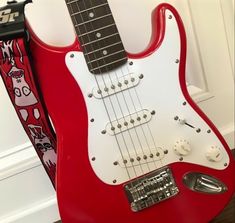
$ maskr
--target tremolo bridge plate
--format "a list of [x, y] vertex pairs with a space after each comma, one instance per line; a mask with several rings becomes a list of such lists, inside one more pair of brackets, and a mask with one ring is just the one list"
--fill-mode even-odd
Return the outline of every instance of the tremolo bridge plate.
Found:
[[142, 177], [136, 179], [130, 182], [124, 186], [125, 192], [128, 198], [132, 211], [135, 212], [141, 211], [143, 209], [153, 206], [153, 205], [170, 198], [178, 194], [179, 190], [175, 182], [171, 171], [169, 167], [164, 167]]

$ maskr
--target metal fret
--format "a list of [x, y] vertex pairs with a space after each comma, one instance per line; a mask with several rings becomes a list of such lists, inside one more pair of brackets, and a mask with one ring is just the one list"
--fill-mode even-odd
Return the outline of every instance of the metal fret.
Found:
[[112, 44], [108, 46], [106, 46], [102, 48], [100, 48], [96, 50], [92, 51], [88, 53], [84, 53], [85, 56], [91, 54], [92, 54], [99, 51], [103, 50], [110, 47], [114, 46], [118, 44], [122, 44], [122, 43], [120, 40], [119, 42]]
[[99, 20], [106, 17], [111, 16], [113, 15], [111, 13], [97, 18], [95, 19], [94, 19], [78, 24], [74, 26], [77, 27], [81, 25], [85, 25], [85, 24], [93, 22], [97, 20]]
[[67, 6], [69, 11], [77, 34], [89, 69], [93, 74], [98, 74], [103, 72], [107, 72], [123, 64], [127, 61], [127, 57], [123, 45], [110, 9], [107, 0], [70, 0], [72, 1], [66, 0]]
[[102, 66], [97, 67], [90, 70], [90, 71], [94, 71], [105, 67], [106, 66], [111, 65], [116, 63], [127, 59], [126, 57], [121, 59], [120, 59], [112, 62], [104, 65]]
[[[121, 53], [125, 52], [125, 50], [122, 50], [115, 52], [111, 54], [104, 56], [98, 59], [98, 60], [104, 59], [110, 56], [111, 56]], [[97, 61], [97, 59], [95, 60], [89, 61], [88, 64], [92, 63]]]
[[81, 45], [83, 46], [83, 47], [88, 45], [91, 44], [95, 43], [102, 40], [115, 36], [120, 34], [118, 33], [114, 33], [116, 34], [112, 34], [108, 36], [106, 36], [102, 38], [98, 39], [94, 41], [89, 42]]
[[66, 2], [67, 4], [71, 4], [79, 1], [77, 0], [73, 0], [69, 2], [67, 0]]
[[116, 26], [116, 24], [114, 23], [97, 29], [91, 31], [80, 35], [80, 37], [82, 37], [89, 34], [99, 31], [103, 29], [110, 28], [108, 27]]
[[103, 3], [105, 4], [96, 5], [98, 6], [91, 7], [85, 10], [82, 10], [73, 14], [70, 15], [72, 16], [84, 13], [85, 12], [96, 9], [100, 7], [108, 5], [108, 3]]

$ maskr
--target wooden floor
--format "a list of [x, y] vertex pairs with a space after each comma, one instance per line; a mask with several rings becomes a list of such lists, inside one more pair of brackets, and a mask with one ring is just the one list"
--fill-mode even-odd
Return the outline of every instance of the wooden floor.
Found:
[[[235, 195], [232, 200], [229, 204], [224, 210], [221, 214], [212, 221], [209, 223], [235, 223]], [[58, 223], [62, 223], [62, 221], [57, 221], [59, 222], [55, 222]]]
[[[232, 200], [231, 201], [221, 214], [212, 221], [209, 223], [235, 223], [235, 195], [234, 195]], [[235, 157], [235, 148], [233, 151], [234, 159]], [[61, 223], [61, 221], [57, 221], [59, 222], [55, 222], [57, 223]]]
[[[235, 223], [235, 196], [234, 194], [233, 198], [229, 204], [219, 216], [210, 223]], [[233, 153], [235, 159], [235, 149], [232, 151]]]
[[213, 223], [235, 223], [235, 195], [232, 200], [229, 204], [224, 210], [221, 214], [212, 221], [210, 222]]

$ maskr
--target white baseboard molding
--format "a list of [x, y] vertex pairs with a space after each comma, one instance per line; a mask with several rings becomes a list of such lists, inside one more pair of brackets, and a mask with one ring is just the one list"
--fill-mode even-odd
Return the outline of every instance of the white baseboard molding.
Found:
[[38, 166], [42, 164], [41, 163], [31, 143], [29, 142], [16, 147], [15, 147], [4, 152], [0, 153], [0, 181], [1, 181], [7, 178], [23, 172]]
[[[39, 159], [38, 158], [36, 153], [31, 143], [27, 143], [25, 144], [17, 147], [9, 150], [9, 151], [2, 153], [0, 153], [0, 181], [33, 168], [42, 165]], [[230, 148], [233, 149], [235, 148], [234, 135], [235, 135], [234, 126], [235, 125], [230, 125], [221, 129], [220, 130], [220, 131], [226, 140]]]
[[[0, 154], [0, 181], [24, 172], [41, 165], [41, 163], [37, 156], [37, 155], [30, 143], [26, 143], [26, 144], [19, 146], [8, 151]], [[33, 204], [29, 207], [24, 207], [24, 209], [18, 210], [13, 213], [9, 213], [8, 216], [0, 216], [0, 222], [3, 223], [45, 223], [52, 223], [60, 219], [57, 204], [56, 197], [49, 197], [48, 200], [40, 201], [35, 204]], [[235, 148], [234, 143], [234, 125], [230, 125], [220, 130], [223, 135], [228, 143], [231, 149]]]
[[30, 207], [18, 210], [14, 213], [10, 213], [8, 216], [4, 216], [0, 218], [0, 222], [3, 223], [52, 223], [57, 221], [61, 219], [60, 218], [58, 210], [56, 197], [51, 197], [46, 200], [39, 202], [36, 204], [32, 204]]

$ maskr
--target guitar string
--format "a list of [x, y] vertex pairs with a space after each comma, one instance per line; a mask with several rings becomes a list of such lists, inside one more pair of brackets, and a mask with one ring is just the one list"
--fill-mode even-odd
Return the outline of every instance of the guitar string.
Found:
[[[151, 156], [152, 151], [151, 150], [150, 143], [149, 143], [145, 132], [143, 128], [143, 125], [140, 125], [141, 130], [143, 134], [144, 138]], [[131, 100], [131, 102], [134, 108], [134, 110], [137, 110], [133, 98], [131, 94], [131, 90], [128, 89], [128, 93]], [[151, 158], [151, 157], [147, 157], [152, 159], [152, 161], [154, 164], [155, 168], [157, 168], [157, 165], [155, 159], [154, 161], [154, 157]], [[130, 71], [128, 68], [128, 65], [127, 68], [127, 72], [131, 78]], [[134, 84], [132, 82], [132, 88], [135, 88]], [[125, 71], [121, 70], [123, 75], [124, 75]], [[143, 110], [143, 106], [140, 106], [141, 110]], [[144, 124], [149, 124], [147, 123], [146, 123]], [[148, 160], [147, 163], [149, 163]], [[138, 96], [137, 94], [136, 96]]]
[[[150, 136], [153, 142], [154, 146], [158, 153], [162, 154], [161, 153], [161, 151], [159, 152], [159, 148], [161, 149], [163, 153], [163, 157], [164, 157], [164, 152], [163, 148], [159, 147], [157, 147], [157, 144], [154, 137], [150, 127], [148, 122], [147, 124], [146, 122], [146, 125], [150, 134]], [[143, 110], [143, 106], [141, 102], [140, 98], [137, 91], [136, 92], [136, 88], [133, 88], [134, 91], [141, 109], [142, 110]], [[160, 162], [160, 164], [161, 162], [160, 167], [164, 166], [163, 161], [162, 163], [163, 159], [163, 158], [162, 159], [160, 154], [160, 159], [155, 161], [154, 163], [156, 168], [157, 168], [156, 162]], [[146, 137], [145, 130], [144, 132], [143, 126], [141, 126], [142, 128], [142, 132], [143, 130], [144, 137]], [[127, 66], [128, 73], [130, 73], [129, 67]], [[132, 102], [133, 104], [134, 106], [134, 102]], [[151, 152], [151, 147], [150, 150]]]
[[[132, 162], [131, 154], [127, 145], [126, 138], [125, 140], [124, 133], [123, 134], [121, 129], [120, 131], [121, 131], [122, 138], [124, 142], [129, 158], [129, 159], [134, 170], [136, 177], [137, 175], [134, 164]], [[115, 94], [114, 95], [116, 99], [120, 110], [122, 114], [122, 117], [126, 123], [126, 118], [124, 115], [122, 108], [120, 104], [120, 102], [116, 93], [116, 90], [114, 89]], [[113, 111], [115, 115], [115, 117], [118, 123], [119, 126], [121, 124], [119, 123], [117, 113], [114, 107], [115, 107], [110, 97], [110, 100]], [[130, 137], [133, 148], [134, 146], [134, 151], [137, 157], [137, 153], [135, 145], [129, 129], [127, 129], [127, 131]], [[110, 76], [110, 72], [108, 72], [107, 67], [105, 67], [106, 71], [106, 72], [111, 83], [112, 86], [113, 84], [113, 82]], [[107, 87], [107, 85], [104, 79], [104, 75], [101, 75], [102, 80], [105, 86], [106, 89]], [[83, 1], [84, 8], [86, 9], [87, 15], [89, 17], [88, 11], [86, 8], [85, 2]], [[142, 173], [143, 175], [144, 173], [144, 172], [142, 167], [140, 164], [140, 166]], [[93, 24], [94, 23], [90, 22], [92, 29], [94, 30]], [[100, 44], [98, 40], [97, 45], [98, 43], [98, 47], [100, 47]], [[95, 12], [92, 8], [91, 11], [92, 13], [92, 10], [95, 15]], [[91, 5], [94, 4], [90, 1], [89, 1]], [[88, 39], [90, 39], [89, 35], [87, 35], [88, 37]], [[105, 61], [103, 57], [103, 61], [105, 64]], [[108, 92], [108, 96], [111, 96], [109, 94]], [[96, 59], [96, 55], [94, 55]]]
[[[102, 102], [103, 102], [106, 112], [108, 116], [108, 118], [111, 124], [111, 117], [108, 111], [108, 109], [104, 99], [103, 94], [98, 83], [98, 81], [95, 75], [95, 80], [98, 87], [99, 91], [101, 91]], [[116, 135], [115, 134], [116, 143], [117, 141], [118, 148], [122, 157], [122, 160], [124, 160], [124, 156], [122, 152], [121, 147]], [[125, 168], [128, 176], [129, 178], [130, 179], [131, 179], [131, 175], [129, 171], [126, 166], [126, 163], [124, 163]], [[80, 11], [81, 11], [79, 6], [76, 0], [76, 4], [79, 10]], [[83, 19], [84, 18], [80, 15], [82, 22], [84, 22]], [[76, 24], [78, 24], [76, 17], [74, 17], [75, 19]], [[87, 31], [86, 26], [84, 26], [86, 32], [87, 34]], [[85, 47], [84, 49], [86, 52], [87, 54], [87, 51]], [[98, 61], [96, 61], [98, 66], [99, 66]], [[81, 38], [81, 39], [84, 43], [83, 38]], [[72, 7], [71, 5], [71, 10], [73, 11]], [[91, 67], [93, 68], [93, 66], [91, 63]], [[77, 31], [79, 31], [78, 29]]]
[[[159, 151], [159, 149], [161, 149], [163, 153], [163, 157], [164, 155], [164, 150], [160, 147], [158, 146], [157, 148], [157, 145], [153, 136], [153, 134], [151, 130], [148, 122], [145, 124], [147, 124], [148, 130], [150, 134], [150, 137], [152, 140], [155, 148], [158, 153], [161, 154]], [[132, 85], [132, 89], [133, 87], [138, 101], [141, 108], [141, 110], [143, 110], [143, 106], [141, 102], [140, 98], [135, 87], [133, 83], [131, 81]], [[149, 145], [148, 140], [142, 125], [140, 125], [141, 129], [150, 152], [151, 154], [151, 147]], [[131, 101], [134, 107], [134, 109], [137, 113], [137, 110], [135, 104], [131, 95], [130, 89], [128, 88], [127, 90], [131, 99]], [[160, 155], [160, 159], [155, 161], [154, 162], [154, 158], [152, 158], [154, 164], [157, 169], [156, 161], [157, 162], [161, 161], [161, 166], [163, 166], [162, 160], [163, 160]], [[131, 78], [130, 71], [128, 65], [127, 66], [127, 73]], [[123, 77], [125, 77], [125, 75], [122, 67], [121, 69]], [[124, 99], [126, 102], [125, 98], [124, 96]], [[116, 72], [115, 73], [116, 75]]]
[[[111, 123], [112, 123], [110, 114], [109, 114], [107, 106], [102, 93], [101, 92], [102, 101], [104, 105], [106, 112], [108, 116], [108, 118], [110, 122]], [[116, 135], [114, 135], [115, 137], [115, 139], [117, 143], [120, 154], [121, 154], [122, 160], [125, 160], [124, 155], [122, 151], [121, 146], [119, 142], [119, 140], [118, 140]], [[125, 162], [124, 161], [124, 165], [129, 179], [131, 179], [131, 175], [127, 166]], [[97, 79], [95, 75], [95, 80], [99, 89], [100, 90], [101, 90]], [[74, 16], [76, 25], [78, 25], [78, 23], [76, 17]], [[71, 4], [67, 4], [68, 5], [70, 5], [70, 7], [73, 14], [73, 9]], [[85, 49], [84, 49], [87, 54], [87, 52], [86, 47]], [[84, 26], [86, 31], [87, 33], [86, 27], [87, 26]], [[80, 16], [82, 20], [83, 20], [82, 16]], [[77, 0], [76, 2], [73, 2], [77, 4]], [[80, 10], [78, 5], [77, 5], [79, 10]], [[82, 36], [81, 39], [82, 40], [83, 40]], [[78, 31], [77, 29], [76, 31]], [[98, 63], [97, 65], [99, 65]], [[92, 64], [91, 65], [92, 67]]]
[[[145, 138], [145, 140], [148, 145], [149, 150], [151, 153], [151, 149], [148, 142], [145, 132], [144, 132], [142, 124], [141, 123], [141, 128]], [[129, 112], [129, 114], [131, 114], [130, 111], [129, 106], [128, 108], [127, 104], [123, 91], [121, 91], [127, 108]], [[160, 147], [157, 147], [152, 134], [150, 128], [148, 124], [148, 128], [152, 138], [154, 142], [155, 147], [156, 149]], [[143, 153], [143, 147], [140, 141], [139, 136], [137, 132], [136, 128], [134, 128], [135, 130], [135, 132], [138, 138], [138, 140], [141, 146], [142, 150]], [[128, 88], [128, 91], [133, 105], [135, 108], [137, 114], [137, 111], [130, 92]], [[138, 95], [136, 91], [136, 90], [135, 88], [136, 95], [138, 98], [140, 105], [141, 103], [139, 99]], [[130, 135], [132, 142], [133, 146], [135, 146], [133, 142], [133, 140], [131, 136], [132, 135]], [[118, 79], [117, 74], [115, 71], [115, 74], [118, 81]], [[112, 80], [110, 76], [110, 75], [109, 73], [109, 78], [111, 81], [112, 83]], [[123, 111], [121, 111], [123, 116], [124, 117]], [[119, 107], [121, 107], [120, 104], [120, 102], [117, 103], [119, 103]], [[156, 164], [155, 162], [157, 161], [154, 162], [155, 166], [156, 168]], [[122, 67], [121, 69], [122, 73], [123, 73]], [[127, 73], [130, 75], [130, 72]], [[106, 85], [105, 81], [103, 80], [105, 84]], [[141, 104], [141, 108], [143, 108], [142, 106]], [[84, 5], [85, 7], [85, 2]], [[127, 68], [128, 70], [128, 65]], [[149, 170], [149, 165], [148, 168]], [[154, 157], [153, 160], [154, 161]], [[75, 18], [76, 20], [76, 17]], [[123, 75], [124, 77], [124, 74]], [[133, 83], [132, 84], [133, 86]], [[117, 99], [118, 101], [118, 98]], [[136, 152], [136, 149], [135, 150]], [[137, 153], [136, 154], [137, 156]]]
[[[142, 149], [143, 154], [144, 153], [143, 151], [143, 147], [140, 141], [139, 136], [136, 129], [135, 128], [135, 132], [137, 136], [137, 137]], [[135, 150], [136, 156], [138, 156], [137, 152], [136, 151], [135, 145], [133, 141], [132, 136], [131, 137], [130, 133], [129, 131], [129, 135], [131, 139], [132, 143], [133, 146]], [[142, 166], [142, 165], [139, 160], [139, 163], [141, 167], [143, 174], [144, 172]], [[125, 97], [123, 93], [124, 92], [122, 92], [125, 102], [127, 105]], [[149, 165], [147, 161], [146, 161], [149, 171], [150, 171]], [[112, 83], [112, 80], [110, 76], [110, 75], [109, 73], [109, 77]], [[119, 103], [119, 107], [121, 107], [120, 104], [120, 102], [117, 103]], [[122, 114], [124, 118], [123, 110], [122, 113]], [[150, 153], [151, 153], [151, 149], [149, 148]], [[156, 166], [155, 162], [154, 162], [155, 166], [156, 168]], [[147, 144], [149, 145], [148, 141]], [[153, 160], [154, 161], [154, 158], [152, 158]], [[84, 6], [86, 7], [85, 4]], [[115, 73], [116, 75], [116, 72]], [[118, 98], [117, 99], [118, 101]], [[129, 108], [128, 109], [129, 111]], [[129, 113], [130, 115], [130, 112]]]
[[[139, 127], [138, 125], [136, 129], [135, 127], [134, 129], [137, 136], [138, 141], [141, 147], [141, 149], [144, 157], [145, 153], [144, 150], [144, 149], [142, 144], [138, 133], [137, 132], [137, 128], [140, 128], [141, 128], [145, 141], [147, 145], [147, 147], [150, 153], [150, 156], [151, 156], [152, 151], [146, 135], [143, 129], [143, 125], [141, 123]], [[129, 88], [125, 91], [129, 93], [129, 97], [134, 108], [136, 114], [137, 112], [137, 115], [140, 111], [137, 110], [136, 106], [130, 91], [132, 91]], [[123, 91], [122, 94], [127, 108], [130, 115], [130, 109], [127, 103], [127, 101], [125, 97]], [[146, 158], [151, 158], [153, 161], [155, 168], [157, 168], [154, 158], [154, 157], [148, 157]], [[144, 158], [145, 160], [145, 165], [146, 163], [150, 172], [150, 167], [149, 165], [150, 163]], [[123, 68], [121, 68], [122, 76], [125, 79], [125, 72], [123, 72]], [[131, 74], [129, 70], [128, 71], [127, 73], [130, 78], [131, 78]], [[132, 82], [132, 88], [135, 88], [134, 84]], [[144, 110], [142, 106], [141, 109], [142, 112]], [[118, 79], [116, 72], [115, 71], [116, 77]], [[143, 123], [146, 124], [148, 123]], [[127, 66], [128, 68], [128, 65]]]
[[[132, 124], [133, 126], [134, 131], [141, 149], [143, 156], [142, 158], [145, 160], [145, 163], [143, 164], [147, 165], [148, 171], [150, 171], [150, 167], [148, 162], [144, 158], [144, 148], [141, 142], [140, 137], [137, 131], [138, 126], [135, 126], [135, 124]], [[132, 112], [131, 114], [130, 109], [128, 105], [127, 100], [122, 89], [122, 86], [121, 88], [121, 93], [126, 107], [128, 111], [129, 115], [132, 120], [135, 120], [132, 117], [133, 113]], [[116, 71], [113, 72], [115, 72], [115, 76], [118, 82], [118, 76]], [[137, 111], [135, 107], [134, 106], [135, 113], [133, 114], [137, 114], [137, 116], [139, 112]], [[136, 152], [136, 156], [138, 159], [138, 157], [140, 158], [138, 154]], [[124, 81], [126, 80], [125, 77], [124, 73], [123, 75]], [[126, 90], [125, 88], [125, 91], [129, 91], [128, 87]], [[140, 162], [139, 160], [139, 164], [142, 165]], [[142, 126], [142, 124], [139, 125]], [[131, 99], [133, 102], [132, 98]]]
[[[119, 103], [119, 101], [117, 97], [116, 93], [115, 91], [115, 95], [117, 99], [119, 106], [121, 110], [122, 111], [121, 107]], [[111, 81], [112, 86], [113, 85], [112, 80], [110, 76], [109, 71], [108, 73], [109, 77]], [[136, 176], [137, 178], [137, 175], [135, 169], [136, 168], [133, 168]], [[140, 166], [142, 170], [143, 175], [144, 173], [144, 172], [142, 168], [142, 165], [140, 165]], [[131, 182], [131, 186], [133, 187], [133, 182]], [[125, 119], [124, 116], [123, 111], [122, 114], [124, 119]], [[84, 0], [83, 2], [86, 9], [85, 3]], [[91, 24], [93, 29], [94, 29], [92, 22]], [[104, 83], [103, 75], [102, 76], [103, 81]], [[130, 136], [131, 140], [132, 140], [131, 134]], [[117, 117], [116, 115], [116, 120], [118, 120]], [[106, 84], [106, 83], [103, 84], [107, 85]], [[140, 182], [140, 180], [137, 181]], [[89, 34], [88, 37], [89, 39]], [[99, 46], [99, 41], [98, 44]], [[128, 153], [129, 155], [129, 150]], [[130, 159], [130, 154], [129, 157]], [[123, 140], [125, 140], [124, 138]], [[129, 130], [128, 131], [129, 133]], [[133, 144], [133, 141], [132, 142]], [[133, 164], [132, 165], [133, 167]]]
[[[122, 95], [126, 104], [127, 105], [126, 99], [124, 95], [123, 91], [121, 91], [122, 93]], [[138, 136], [137, 131], [135, 127], [134, 128], [138, 139], [139, 141], [139, 134]], [[137, 182], [140, 183], [142, 182], [141, 179], [137, 179]], [[149, 165], [147, 162], [147, 166], [150, 172], [150, 170]], [[121, 67], [122, 75], [125, 79], [123, 72]], [[117, 79], [118, 82], [117, 74], [115, 71], [115, 75]], [[129, 106], [127, 106], [129, 112], [130, 115], [130, 113]], [[142, 143], [141, 145], [140, 143], [142, 150], [143, 151]], [[135, 107], [134, 105], [134, 107], [137, 114], [137, 111]], [[154, 162], [155, 167], [156, 167], [156, 163]], [[133, 187], [133, 183], [131, 182], [132, 187]], [[111, 78], [110, 77], [109, 75], [109, 77], [111, 81], [112, 82]], [[131, 98], [132, 102], [133, 102], [132, 96]], [[130, 76], [130, 72], [128, 72], [129, 74]], [[151, 198], [152, 200], [153, 202], [153, 198]], [[108, 11], [106, 10], [105, 10], [106, 12]], [[129, 88], [128, 91], [129, 93]], [[150, 151], [151, 153], [151, 148]], [[136, 89], [135, 90], [136, 92]], [[124, 118], [124, 115], [123, 116]], [[155, 147], [156, 149], [156, 146]]]
[[[142, 124], [140, 124], [140, 127], [144, 136], [144, 138], [151, 156], [152, 154], [151, 148], [149, 144], [148, 140], [143, 128]], [[130, 98], [136, 114], [138, 114], [138, 110], [137, 110], [132, 96], [128, 87], [126, 90], [129, 94], [129, 96]], [[144, 151], [143, 146], [140, 139], [139, 135], [136, 128], [134, 128], [135, 132], [136, 135], [142, 151], [142, 152], [144, 156]], [[131, 115], [130, 109], [129, 107], [123, 91], [121, 91], [125, 104], [128, 110], [130, 117]], [[150, 163], [154, 163], [155, 168], [157, 168], [156, 162], [158, 162], [158, 160], [156, 160], [155, 162], [154, 157], [147, 157], [152, 159], [152, 162]], [[132, 86], [132, 88], [135, 88], [135, 92], [139, 102], [140, 102], [140, 100], [135, 87], [133, 83], [134, 82], [131, 82]], [[127, 68], [128, 72], [127, 73], [131, 80], [131, 74], [128, 66], [127, 64]], [[128, 76], [123, 73], [123, 68], [121, 67], [122, 76], [126, 81], [125, 76]], [[147, 166], [150, 172], [149, 162], [146, 160], [145, 164], [147, 164]], [[118, 81], [118, 77], [116, 71], [115, 72], [114, 70], [117, 81]], [[154, 143], [154, 146], [157, 151], [158, 149], [158, 147], [156, 147], [156, 143]], [[141, 110], [143, 110], [143, 106], [141, 104]], [[149, 127], [149, 131], [151, 131], [150, 129]], [[118, 38], [117, 35], [116, 38]], [[106, 11], [108, 14], [107, 10]], [[146, 124], [148, 124], [147, 122]], [[137, 127], [138, 129], [138, 126]], [[152, 134], [151, 135], [152, 137]], [[158, 152], [159, 154], [159, 151]]]
[[[135, 126], [135, 123], [131, 123], [133, 126], [134, 131], [141, 149], [143, 155], [144, 163], [147, 167], [148, 168], [148, 172], [150, 172], [150, 167], [148, 162], [144, 158], [144, 149], [140, 139], [140, 137], [137, 131], [138, 126]], [[132, 118], [133, 113], [131, 113], [131, 110], [128, 105], [127, 100], [123, 91], [128, 91], [129, 93], [129, 87], [127, 87], [127, 89], [122, 90], [122, 86], [120, 86], [122, 98], [123, 98], [124, 102], [129, 114], [129, 116], [131, 119], [132, 120], [137, 121]], [[136, 147], [134, 143], [135, 142], [132, 142], [132, 143], [134, 147], [135, 152], [137, 161], [138, 161], [143, 173], [145, 172], [143, 169], [140, 156], [137, 152]], [[124, 79], [124, 85], [126, 80], [127, 82], [127, 80], [124, 74], [121, 66], [120, 70], [122, 71], [122, 76], [120, 77]], [[116, 70], [114, 70], [115, 76], [118, 83], [119, 81], [119, 79]], [[134, 105], [134, 110], [136, 115], [137, 113], [137, 119], [138, 117], [138, 112]], [[107, 10], [107, 8], [105, 8], [106, 13], [110, 13]], [[118, 42], [118, 37], [120, 38], [120, 36], [116, 36], [115, 36]], [[109, 78], [112, 83], [112, 80], [110, 76], [109, 74]], [[131, 75], [129, 74], [130, 79], [131, 79]], [[142, 123], [140, 123], [140, 126], [142, 126]], [[134, 100], [131, 97], [132, 101]], [[133, 141], [132, 136], [131, 139]], [[110, 7], [109, 10], [111, 11]], [[132, 84], [133, 86], [133, 83]]]
[[[144, 152], [142, 144], [138, 133], [137, 132], [136, 128], [139, 126], [134, 126], [135, 133], [137, 137], [138, 142], [139, 142], [143, 155], [144, 155]], [[129, 113], [130, 118], [132, 115], [130, 111], [128, 104], [127, 106], [127, 101], [124, 95], [123, 91], [122, 89], [121, 93], [123, 97], [125, 103]], [[147, 138], [143, 130], [143, 127], [141, 123], [140, 127], [141, 126], [143, 133], [145, 137], [146, 142], [148, 146], [150, 153], [151, 155], [151, 149], [148, 142]], [[146, 165], [147, 163], [147, 166], [150, 172], [150, 169], [149, 164], [146, 159], [145, 162]], [[125, 81], [125, 75], [123, 73], [122, 67], [121, 69], [123, 76], [122, 76], [124, 79]], [[138, 112], [135, 106], [135, 104], [134, 106], [136, 115], [137, 113], [138, 115]], [[156, 164], [154, 161], [154, 156], [153, 159], [152, 157], [153, 161], [153, 162], [155, 166], [155, 169], [156, 167], [157, 169]], [[116, 72], [115, 70], [115, 75], [118, 82], [118, 77]], [[134, 145], [133, 140], [131, 136], [132, 143], [135, 149], [135, 143]], [[133, 100], [131, 94], [129, 93], [129, 94], [133, 103], [134, 104]], [[109, 74], [109, 78], [112, 83], [112, 80]], [[138, 157], [138, 156], [137, 152], [134, 153], [136, 153], [136, 157]], [[140, 162], [139, 160], [139, 164], [142, 165]], [[124, 118], [124, 115], [122, 111], [123, 116]], [[129, 88], [128, 90], [127, 88], [128, 92], [129, 92]], [[119, 107], [121, 107], [120, 104]], [[108, 14], [107, 10], [106, 11]], [[130, 72], [129, 75], [130, 77]], [[136, 151], [136, 149], [134, 150]], [[133, 86], [133, 83], [132, 84]]]
[[[152, 140], [154, 144], [154, 146], [156, 149], [157, 150], [158, 148], [158, 153], [160, 148], [161, 149], [163, 153], [163, 157], [161, 158], [160, 156], [160, 160], [159, 160], [161, 164], [161, 168], [162, 167], [165, 165], [164, 160], [165, 151], [164, 148], [158, 147], [157, 146], [157, 144], [154, 137], [150, 127], [149, 124], [150, 123], [147, 123], [147, 127], [150, 134]], [[136, 92], [136, 88], [134, 88], [135, 93], [137, 97], [137, 99], [141, 108], [142, 109], [143, 109], [143, 105], [142, 104], [139, 96], [137, 90]], [[130, 73], [129, 67], [127, 66], [128, 73]]]

